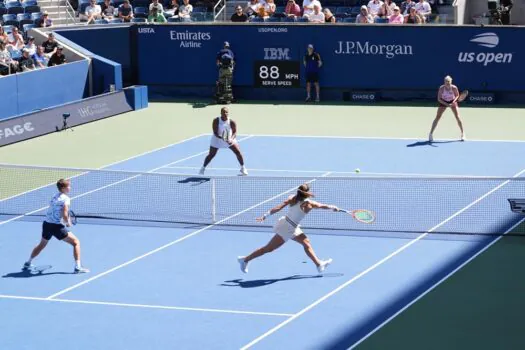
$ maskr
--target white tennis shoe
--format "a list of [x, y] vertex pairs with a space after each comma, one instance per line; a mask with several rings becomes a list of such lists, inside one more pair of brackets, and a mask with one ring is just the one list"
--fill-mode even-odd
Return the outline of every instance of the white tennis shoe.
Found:
[[333, 260], [332, 259], [328, 259], [328, 260], [321, 261], [319, 266], [317, 266], [318, 272], [321, 273], [325, 270], [327, 266], [331, 264]]
[[240, 266], [241, 271], [244, 273], [248, 273], [248, 269], [247, 267], [248, 263], [246, 263], [244, 259], [246, 257], [242, 256], [237, 258]]
[[244, 167], [246, 166], [242, 166], [240, 170], [240, 173], [245, 176], [248, 175], [248, 172], [246, 168]]

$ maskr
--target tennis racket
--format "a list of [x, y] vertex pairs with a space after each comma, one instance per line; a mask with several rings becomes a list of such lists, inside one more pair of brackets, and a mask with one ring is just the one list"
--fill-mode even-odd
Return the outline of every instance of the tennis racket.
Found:
[[356, 220], [362, 223], [370, 224], [374, 222], [376, 218], [375, 213], [369, 210], [363, 209], [359, 209], [348, 211], [350, 210], [339, 209], [339, 212], [342, 212], [350, 215]]
[[77, 223], [77, 217], [75, 213], [71, 210], [70, 209], [69, 214], [70, 221], [72, 225], [76, 225]]
[[469, 91], [467, 90], [463, 90], [465, 91], [461, 92], [458, 98], [457, 102], [463, 102], [467, 97], [469, 93]]
[[222, 139], [226, 142], [230, 142], [231, 140], [232, 134], [232, 130], [230, 129], [225, 129], [222, 134]]

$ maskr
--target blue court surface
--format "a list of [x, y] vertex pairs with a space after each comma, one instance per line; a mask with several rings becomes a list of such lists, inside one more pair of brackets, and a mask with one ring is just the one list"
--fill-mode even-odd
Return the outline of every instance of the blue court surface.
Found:
[[[83, 200], [100, 206], [136, 203], [139, 214], [141, 206], [152, 207], [151, 202], [159, 201], [159, 211], [170, 209], [193, 212], [215, 200], [219, 218], [225, 223], [262, 214], [291, 193], [291, 189], [308, 179], [325, 179], [322, 186], [311, 183], [320, 200], [350, 209], [349, 205], [376, 210], [378, 231], [349, 220], [347, 229], [340, 213], [329, 213], [322, 217], [327, 226], [332, 218], [342, 229], [321, 233], [305, 229], [319, 258], [333, 258], [333, 264], [320, 275], [297, 243], [289, 242], [280, 249], [250, 263], [248, 275], [241, 272], [236, 259], [265, 244], [272, 235], [271, 229], [227, 228], [210, 225], [176, 227], [133, 224], [110, 225], [79, 222], [73, 231], [82, 241], [83, 263], [92, 273], [81, 275], [73, 274], [71, 247], [53, 240], [34, 263], [41, 266], [53, 265], [41, 273], [22, 273], [21, 266], [40, 237], [40, 222], [3, 217], [0, 226], [0, 349], [289, 349], [348, 348], [460, 266], [490, 245], [498, 237], [482, 233], [507, 232], [524, 218], [509, 211], [507, 198], [525, 198], [523, 182], [504, 178], [521, 178], [524, 172], [525, 143], [497, 141], [438, 141], [432, 144], [406, 139], [383, 139], [263, 136], [245, 135], [238, 137], [250, 176], [237, 178], [238, 164], [230, 150], [220, 150], [205, 174], [231, 182], [216, 199], [200, 198], [188, 188], [172, 187], [163, 180], [150, 183], [151, 193], [144, 193], [145, 182], [128, 181], [130, 174], [125, 172], [104, 184], [87, 172], [72, 180], [72, 206]], [[199, 136], [110, 166], [105, 169], [135, 172], [168, 173], [196, 176], [208, 149], [210, 135]], [[35, 203], [37, 196], [55, 192], [52, 185], [5, 200], [30, 212], [41, 208]], [[246, 188], [239, 195], [234, 191], [237, 181]], [[284, 182], [266, 181], [265, 177], [282, 177]], [[463, 185], [463, 177], [479, 178]], [[457, 180], [438, 180], [443, 176], [454, 176]], [[461, 235], [462, 230], [479, 233], [475, 235]], [[432, 234], [449, 230], [458, 234]]]

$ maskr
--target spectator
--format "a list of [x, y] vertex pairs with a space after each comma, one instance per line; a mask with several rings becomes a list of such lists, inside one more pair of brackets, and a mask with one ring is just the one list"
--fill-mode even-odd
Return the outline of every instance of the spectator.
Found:
[[250, 2], [248, 2], [247, 6], [244, 11], [249, 18], [251, 18], [256, 17], [259, 11], [259, 7], [261, 7], [261, 5], [259, 2], [259, 0], [250, 0]]
[[422, 20], [419, 15], [418, 15], [416, 10], [415, 7], [411, 7], [409, 11], [409, 15], [405, 17], [405, 23], [414, 24], [421, 24], [422, 22]]
[[22, 56], [19, 60], [18, 69], [19, 67], [19, 72], [24, 72], [34, 70], [36, 69], [35, 64], [29, 53], [29, 51], [25, 47], [22, 51]]
[[35, 21], [36, 28], [37, 27], [42, 28], [51, 27], [52, 25], [52, 20], [49, 16], [48, 12], [46, 11], [44, 12], [43, 12], [41, 17]]
[[85, 14], [81, 14], [80, 18], [82, 21], [86, 20], [86, 25], [88, 25], [95, 22], [95, 20], [100, 19], [102, 16], [102, 11], [101, 6], [97, 4], [96, 0], [90, 0], [90, 5], [87, 6], [84, 13]]
[[183, 4], [179, 9], [179, 18], [186, 20], [191, 20], [191, 15], [193, 10], [193, 6], [189, 3], [189, 0], [183, 0]]
[[104, 0], [104, 4], [102, 4], [101, 8], [102, 12], [101, 15], [103, 19], [110, 20], [114, 18], [115, 10], [114, 6], [111, 4], [111, 0]]
[[158, 2], [160, 1], [156, 0], [152, 0], [152, 2], [149, 6], [149, 12], [152, 12], [153, 8], [157, 8], [157, 12], [158, 14], [162, 14], [164, 11], [163, 5]]
[[373, 23], [374, 23], [374, 19], [373, 16], [368, 13], [368, 9], [367, 6], [363, 5], [361, 7], [360, 13], [356, 18], [356, 23], [360, 24]]
[[0, 42], [0, 74], [3, 75], [7, 75], [16, 72], [16, 71], [18, 67], [18, 62], [14, 61], [9, 51], [7, 50], [6, 45], [4, 42]]
[[388, 18], [394, 14], [394, 8], [397, 7], [396, 3], [391, 0], [384, 0], [384, 3], [381, 9], [380, 14], [381, 17], [385, 17]]
[[24, 39], [22, 35], [19, 31], [18, 27], [14, 26], [12, 29], [11, 35], [14, 39], [12, 41], [8, 40], [8, 44], [12, 46], [13, 50], [21, 50], [25, 45]]
[[38, 46], [36, 52], [32, 57], [35, 63], [36, 68], [40, 69], [43, 68], [47, 67], [48, 63], [48, 59], [45, 55], [44, 53], [44, 49], [42, 46]]
[[319, 5], [315, 4], [314, 7], [314, 12], [308, 16], [308, 21], [312, 23], [325, 23], [325, 15], [322, 13]]
[[312, 44], [308, 45], [307, 52], [303, 60], [305, 68], [306, 78], [306, 89], [307, 95], [306, 102], [311, 102], [311, 83], [315, 83], [314, 84], [316, 91], [316, 102], [320, 102], [319, 71], [322, 65], [322, 61], [320, 55], [314, 51], [314, 48]]
[[502, 8], [501, 21], [503, 25], [510, 25], [510, 13], [513, 6], [513, 1], [511, 0], [500, 0], [500, 7]]
[[160, 12], [159, 11], [157, 7], [153, 7], [148, 17], [148, 22], [159, 23], [166, 23], [167, 21], [164, 15]]
[[123, 19], [124, 22], [130, 22], [133, 17], [133, 9], [131, 5], [130, 4], [129, 0], [124, 0], [122, 4], [118, 7], [118, 17], [122, 19]]
[[275, 6], [274, 0], [266, 0], [259, 8], [259, 16], [262, 18], [268, 18], [274, 15], [276, 8], [276, 4]]
[[405, 16], [407, 16], [409, 13], [410, 12], [410, 8], [415, 7], [416, 3], [414, 1], [410, 0], [406, 0], [401, 3], [401, 13]]
[[0, 43], [2, 43], [7, 44], [8, 42], [8, 34], [7, 34], [2, 26], [0, 26]]
[[396, 6], [395, 6], [393, 10], [394, 14], [388, 17], [389, 23], [392, 24], [404, 24], [405, 20], [404, 16], [400, 13], [400, 8]]
[[54, 35], [52, 32], [48, 34], [48, 40], [42, 43], [42, 45], [44, 49], [44, 53], [49, 57], [56, 52], [58, 45], [54, 37]]
[[29, 55], [32, 56], [36, 53], [36, 50], [37, 48], [35, 44], [35, 38], [32, 36], [28, 36], [28, 40], [25, 46], [25, 50], [26, 48], [29, 52]]
[[430, 4], [425, 0], [420, 0], [415, 6], [416, 11], [417, 13], [424, 22], [426, 22], [428, 17], [431, 13], [432, 12]]
[[248, 21], [248, 17], [247, 15], [243, 13], [243, 10], [241, 6], [237, 6], [235, 10], [235, 12], [231, 17], [231, 22], [246, 22]]
[[312, 14], [314, 13], [314, 5], [318, 5], [321, 10], [322, 10], [322, 8], [321, 3], [317, 0], [304, 0], [303, 3], [303, 17], [308, 17]]
[[178, 17], [179, 13], [179, 5], [177, 0], [171, 0], [171, 1], [167, 6], [167, 10], [165, 10], [165, 15], [172, 17]]
[[384, 4], [381, 0], [370, 0], [367, 7], [368, 7], [368, 13], [374, 18], [379, 16]]
[[58, 46], [56, 51], [51, 57], [49, 60], [48, 65], [48, 67], [50, 67], [63, 64], [66, 62], [66, 59], [62, 52], [63, 50], [61, 46]]
[[285, 16], [287, 17], [291, 17], [296, 18], [301, 16], [301, 9], [299, 5], [294, 1], [296, 0], [288, 0], [287, 4], [285, 8]]
[[329, 8], [326, 8], [323, 10], [325, 18], [325, 23], [336, 23], [336, 17], [334, 16]]

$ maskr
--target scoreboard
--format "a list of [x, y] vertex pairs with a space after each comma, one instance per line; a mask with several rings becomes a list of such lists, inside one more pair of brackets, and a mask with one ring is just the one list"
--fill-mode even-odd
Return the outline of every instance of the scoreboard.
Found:
[[262, 60], [254, 62], [254, 87], [261, 88], [296, 88], [300, 87], [300, 61], [270, 60]]

